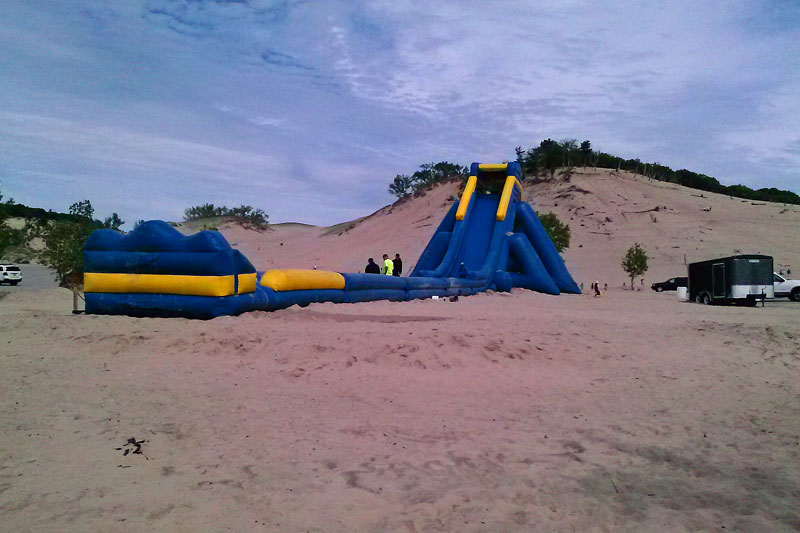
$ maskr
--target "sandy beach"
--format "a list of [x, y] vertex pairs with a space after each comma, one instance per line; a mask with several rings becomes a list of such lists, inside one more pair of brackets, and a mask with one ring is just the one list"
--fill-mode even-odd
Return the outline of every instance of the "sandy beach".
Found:
[[[678, 302], [674, 294], [610, 290], [604, 297], [574, 296], [551, 297], [521, 290], [508, 294], [481, 294], [454, 302], [429, 300], [404, 303], [327, 304], [204, 321], [70, 315], [71, 294], [61, 288], [22, 293], [5, 290], [0, 303], [2, 351], [0, 439], [0, 511], [4, 530], [73, 531], [195, 530], [356, 531], [544, 531], [695, 530], [788, 531], [800, 528], [800, 420], [800, 339], [796, 331], [800, 307], [787, 301], [768, 303], [765, 308], [710, 307]], [[142, 442], [139, 455], [126, 441]]]

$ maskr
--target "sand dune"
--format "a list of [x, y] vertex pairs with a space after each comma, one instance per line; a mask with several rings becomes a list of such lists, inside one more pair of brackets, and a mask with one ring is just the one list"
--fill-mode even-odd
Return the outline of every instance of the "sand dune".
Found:
[[[603, 169], [576, 169], [568, 179], [562, 177], [551, 182], [525, 184], [526, 197], [540, 213], [553, 212], [569, 225], [572, 233], [571, 246], [563, 255], [568, 268], [578, 283], [583, 281], [587, 287], [594, 279], [618, 288], [627, 278], [619, 265], [626, 250], [636, 241], [644, 244], [650, 258], [650, 269], [645, 276], [647, 284], [686, 273], [684, 258], [689, 262], [738, 253], [762, 253], [774, 256], [776, 268], [800, 267], [800, 206], [746, 201], [652, 180], [627, 172], [616, 172]], [[436, 188], [419, 198], [386, 207], [360, 222], [342, 224], [332, 229], [303, 225], [278, 225], [263, 233], [243, 229], [235, 224], [222, 225], [221, 232], [248, 256], [257, 268], [317, 268], [344, 271], [361, 271], [368, 257], [378, 258], [384, 253], [400, 253], [405, 259], [405, 269], [408, 273], [458, 192], [458, 184], [451, 183]], [[196, 231], [196, 225], [191, 225], [183, 231]]]
[[[674, 294], [615, 290], [624, 279], [618, 261], [632, 241], [644, 242], [653, 256], [649, 278], [673, 276], [687, 258], [744, 251], [773, 253], [777, 262], [799, 267], [798, 208], [744, 203], [623, 174], [585, 172], [564, 181], [527, 186], [540, 210], [556, 212], [572, 226], [573, 244], [564, 257], [577, 280], [606, 279], [613, 288], [604, 296], [547, 296], [522, 290], [435, 301], [326, 304], [203, 321], [71, 315], [71, 293], [62, 289], [0, 290], [0, 524], [8, 531], [657, 531], [665, 530], [788, 531], [800, 529], [800, 434], [797, 407], [800, 401], [800, 304], [774, 300], [764, 308], [714, 307], [678, 302]], [[329, 229], [283, 224], [264, 234], [229, 225], [222, 230], [260, 268], [283, 266], [359, 270], [365, 257], [400, 251], [410, 268], [458, 189], [451, 183], [414, 200], [386, 208], [357, 223]]]

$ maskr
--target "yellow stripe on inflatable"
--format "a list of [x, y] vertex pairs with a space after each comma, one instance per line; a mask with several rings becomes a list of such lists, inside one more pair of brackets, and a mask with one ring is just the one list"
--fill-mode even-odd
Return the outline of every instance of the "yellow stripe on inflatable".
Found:
[[337, 272], [299, 269], [276, 269], [265, 272], [261, 279], [260, 284], [276, 291], [285, 291], [315, 289], [344, 289], [345, 285], [345, 280], [343, 276]]
[[93, 293], [145, 293], [208, 296], [218, 297], [227, 296], [234, 294], [234, 276], [204, 276], [147, 274], [105, 273], [84, 273], [84, 292]]
[[508, 166], [507, 162], [502, 164], [478, 164], [479, 170], [488, 171], [506, 171]]
[[521, 185], [515, 176], [509, 175], [506, 179], [496, 214], [496, 220], [501, 221], [505, 220], [508, 208], [514, 187], [520, 187], [520, 195], [522, 191]]
[[456, 220], [463, 220], [477, 184], [477, 176], [469, 176], [468, 180], [458, 206], [455, 217]]
[[254, 292], [256, 287], [256, 273], [249, 274], [238, 274], [238, 287], [237, 294], [242, 294]]

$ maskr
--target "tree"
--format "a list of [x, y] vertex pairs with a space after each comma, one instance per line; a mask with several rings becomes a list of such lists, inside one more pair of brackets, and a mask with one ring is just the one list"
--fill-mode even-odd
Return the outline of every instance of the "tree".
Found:
[[580, 151], [582, 155], [583, 159], [583, 167], [586, 167], [587, 162], [589, 162], [592, 155], [591, 141], [586, 140], [581, 143], [580, 147]]
[[262, 209], [258, 209], [251, 206], [241, 205], [239, 207], [231, 208], [222, 208], [224, 216], [228, 216], [238, 219], [242, 226], [246, 228], [261, 231], [266, 229], [268, 225], [268, 215]]
[[578, 145], [576, 139], [565, 139], [560, 142], [560, 144], [562, 155], [562, 167], [572, 167], [572, 158], [578, 154]]
[[41, 260], [48, 266], [55, 269], [60, 286], [74, 288], [81, 284], [83, 272], [83, 247], [90, 233], [95, 229], [88, 219], [86, 222], [65, 221], [53, 222], [43, 232], [43, 237], [45, 248], [40, 255]]
[[536, 162], [537, 168], [543, 168], [550, 171], [550, 179], [554, 178], [555, 169], [559, 167], [563, 161], [563, 156], [562, 145], [551, 139], [546, 139], [540, 142], [539, 147], [533, 150], [532, 156]]
[[0, 220], [0, 256], [1, 258], [6, 249], [24, 243], [25, 232], [22, 230], [17, 230], [7, 226]]
[[199, 205], [185, 209], [184, 219], [187, 221], [215, 217], [228, 217], [237, 219], [244, 228], [252, 229], [260, 231], [265, 230], [268, 225], [268, 215], [261, 209], [257, 209], [251, 206], [241, 205], [239, 207], [229, 208], [225, 206], [215, 206], [210, 203]]
[[561, 222], [554, 213], [549, 213], [539, 216], [539, 219], [558, 252], [561, 253], [569, 247], [571, 234], [569, 226], [566, 224]]
[[111, 216], [106, 218], [102, 224], [103, 227], [119, 231], [124, 222], [115, 211]]
[[410, 177], [406, 175], [397, 174], [393, 181], [389, 186], [389, 192], [399, 198], [403, 198], [410, 194], [412, 185], [412, 181]]
[[224, 207], [218, 207], [211, 203], [207, 203], [199, 206], [194, 206], [186, 209], [184, 215], [184, 220], [188, 221], [197, 219], [215, 217], [224, 215], [225, 209]]
[[88, 219], [89, 221], [93, 220], [94, 208], [89, 200], [82, 200], [84, 201], [77, 202], [71, 205], [69, 209], [70, 214]]
[[636, 243], [628, 249], [622, 261], [622, 269], [629, 275], [631, 282], [631, 287], [633, 290], [635, 277], [643, 275], [648, 269], [648, 257], [645, 250], [643, 248], [639, 243]]

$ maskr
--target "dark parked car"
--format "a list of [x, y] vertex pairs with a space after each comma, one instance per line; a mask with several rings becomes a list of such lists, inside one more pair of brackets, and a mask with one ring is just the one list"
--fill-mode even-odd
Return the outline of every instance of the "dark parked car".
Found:
[[688, 287], [688, 277], [674, 277], [666, 281], [652, 284], [651, 287], [653, 291], [661, 292], [667, 290], [677, 290], [678, 287]]

